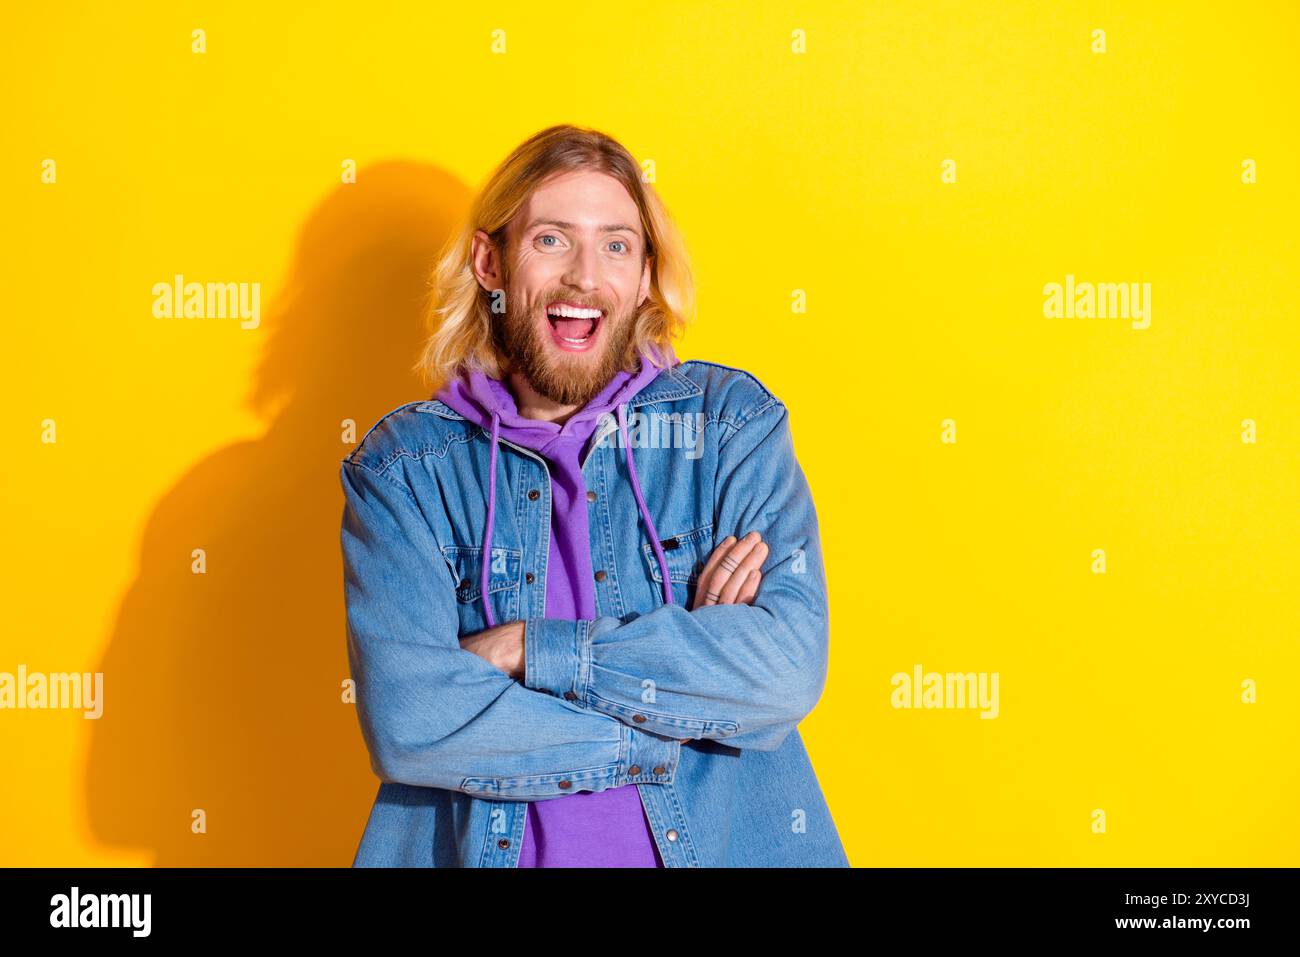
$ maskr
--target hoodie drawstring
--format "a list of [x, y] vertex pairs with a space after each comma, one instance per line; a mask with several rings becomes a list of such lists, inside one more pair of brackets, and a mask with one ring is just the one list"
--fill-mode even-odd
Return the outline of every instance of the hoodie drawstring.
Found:
[[641, 490], [632, 452], [632, 445], [629, 439], [626, 422], [626, 404], [620, 404], [617, 408], [619, 430], [625, 448], [629, 477], [637, 504], [646, 527], [661, 573], [665, 605], [673, 605], [673, 598], [667, 560]]
[[[480, 578], [480, 597], [487, 627], [492, 628], [496, 624], [489, 596], [491, 549], [495, 515], [496, 485], [500, 419], [498, 411], [493, 410], [491, 420], [487, 514], [482, 548]], [[667, 605], [674, 604], [668, 562], [643, 495], [635, 465], [626, 422], [626, 403], [617, 407], [618, 426], [625, 450], [630, 482], [642, 518], [644, 522], [661, 572], [664, 601]]]
[[490, 556], [494, 522], [496, 497], [496, 481], [500, 419], [499, 413], [493, 410], [491, 421], [489, 467], [489, 480], [487, 512], [482, 549], [480, 579], [480, 594], [487, 627], [492, 628], [496, 624], [489, 598], [489, 586]]

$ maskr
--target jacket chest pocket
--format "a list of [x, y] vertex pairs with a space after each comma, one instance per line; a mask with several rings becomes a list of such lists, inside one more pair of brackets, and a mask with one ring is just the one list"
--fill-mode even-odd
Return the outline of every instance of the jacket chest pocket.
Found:
[[[675, 602], [689, 608], [694, 596], [696, 583], [713, 548], [713, 526], [711, 522], [665, 536], [660, 542], [667, 563], [669, 577]], [[642, 553], [658, 602], [662, 604], [662, 572], [651, 543], [647, 542], [642, 545]]]
[[[487, 628], [481, 597], [481, 564], [482, 548], [478, 546], [445, 546], [441, 548], [455, 581], [455, 593], [462, 637]], [[515, 620], [518, 614], [522, 549], [494, 545], [491, 550], [488, 583], [488, 599], [491, 603], [495, 620], [499, 624]]]

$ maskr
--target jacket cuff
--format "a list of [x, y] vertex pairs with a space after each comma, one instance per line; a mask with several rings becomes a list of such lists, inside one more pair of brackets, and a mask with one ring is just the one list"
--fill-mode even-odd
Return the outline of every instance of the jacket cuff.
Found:
[[679, 740], [662, 736], [626, 725], [621, 725], [627, 757], [625, 774], [620, 775], [620, 784], [637, 783], [654, 783], [665, 784], [673, 782], [680, 758], [681, 744]]
[[589, 620], [530, 618], [525, 620], [525, 670], [523, 684], [529, 689], [546, 692], [565, 699], [585, 703], [585, 692], [583, 676], [589, 657]]

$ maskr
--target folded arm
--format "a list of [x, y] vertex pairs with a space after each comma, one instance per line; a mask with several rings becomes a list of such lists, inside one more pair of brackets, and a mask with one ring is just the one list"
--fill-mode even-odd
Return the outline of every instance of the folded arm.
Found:
[[525, 643], [525, 685], [560, 696], [571, 694], [578, 703], [635, 727], [667, 735], [718, 739], [734, 747], [774, 751], [815, 705], [825, 684], [828, 666], [828, 611], [818, 525], [809, 487], [794, 454], [786, 407], [774, 399], [724, 439], [719, 455], [714, 538], [758, 529], [769, 547], [760, 589], [752, 604], [711, 605], [690, 610], [672, 603], [626, 621], [608, 617], [576, 622], [542, 618], [528, 619]]
[[441, 550], [405, 482], [346, 459], [339, 470], [345, 501], [341, 528], [349, 663], [356, 683], [358, 714], [375, 773], [384, 781], [462, 791], [501, 800], [542, 800], [584, 790], [597, 791], [630, 783], [671, 782], [680, 756], [680, 735], [666, 737], [527, 688], [459, 644], [459, 624], [453, 585], [442, 563]]

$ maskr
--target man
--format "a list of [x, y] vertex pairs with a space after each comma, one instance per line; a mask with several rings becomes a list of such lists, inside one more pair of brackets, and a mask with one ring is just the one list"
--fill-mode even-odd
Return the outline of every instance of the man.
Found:
[[404, 404], [380, 419], [341, 464], [348, 645], [362, 731], [381, 785], [355, 858], [355, 866], [575, 867], [848, 866], [846, 856], [796, 727], [820, 698], [828, 667], [828, 617], [818, 526], [808, 486], [794, 456], [786, 408], [756, 378], [723, 365], [675, 360], [670, 342], [693, 307], [689, 270], [674, 224], [632, 157], [619, 143], [593, 130], [558, 125], [532, 136], [497, 169], [436, 267], [432, 334], [418, 367], [443, 386], [433, 399]]

